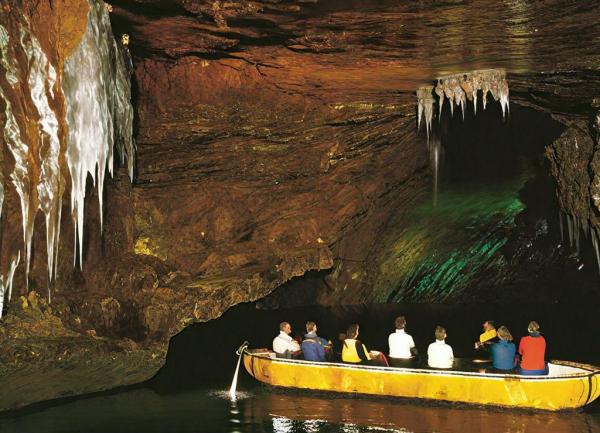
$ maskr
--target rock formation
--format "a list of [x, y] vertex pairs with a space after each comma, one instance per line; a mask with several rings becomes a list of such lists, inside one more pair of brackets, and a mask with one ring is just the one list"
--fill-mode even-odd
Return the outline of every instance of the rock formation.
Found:
[[[75, 338], [102, 353], [117, 352], [152, 360], [145, 374], [150, 375], [164, 354], [168, 338], [190, 323], [216, 318], [234, 304], [260, 299], [281, 285], [312, 270], [328, 271], [318, 296], [320, 303], [447, 299], [447, 293], [404, 290], [416, 273], [398, 273], [393, 224], [400, 228], [412, 209], [430, 198], [427, 139], [417, 133], [423, 118], [428, 139], [435, 124], [433, 103], [437, 97], [439, 118], [446, 98], [450, 107], [476, 111], [480, 95], [485, 109], [488, 91], [508, 115], [508, 84], [512, 104], [533, 108], [561, 122], [567, 130], [547, 151], [561, 207], [575, 226], [600, 228], [596, 117], [600, 102], [599, 47], [589, 42], [600, 36], [598, 26], [580, 27], [580, 23], [595, 23], [599, 6], [593, 1], [557, 6], [548, 2], [502, 5], [485, 2], [404, 4], [367, 0], [350, 2], [154, 0], [116, 1], [109, 7], [95, 0], [25, 1], [2, 0], [0, 14], [2, 136], [0, 282], [6, 314], [5, 338], [20, 327], [34, 329], [51, 316], [60, 320], [61, 338]], [[27, 353], [24, 348], [15, 342], [13, 354]], [[44, 295], [27, 298], [32, 289]]]

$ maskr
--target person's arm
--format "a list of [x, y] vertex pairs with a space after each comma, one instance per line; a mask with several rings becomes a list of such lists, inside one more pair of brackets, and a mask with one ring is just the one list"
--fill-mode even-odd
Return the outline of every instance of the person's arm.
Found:
[[361, 342], [358, 340], [356, 340], [356, 351], [359, 357], [362, 361], [366, 361], [370, 360], [366, 346]]
[[320, 344], [325, 347], [329, 347], [331, 346], [329, 342], [325, 338], [319, 337], [318, 337]]
[[296, 352], [301, 350], [301, 348], [299, 344], [296, 340], [292, 339], [289, 343], [290, 343], [290, 348], [288, 349], [292, 352]]
[[326, 359], [326, 355], [324, 346], [317, 344], [317, 350], [320, 362], [321, 361], [325, 361]]

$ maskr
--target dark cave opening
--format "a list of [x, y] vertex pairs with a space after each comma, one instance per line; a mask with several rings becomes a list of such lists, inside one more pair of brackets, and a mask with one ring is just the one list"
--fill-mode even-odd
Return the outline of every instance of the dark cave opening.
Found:
[[[544, 149], [560, 136], [565, 127], [548, 114], [513, 103], [508, 117], [504, 120], [499, 104], [489, 103], [486, 111], [480, 104], [476, 116], [470, 103], [463, 118], [459, 109], [455, 109], [453, 117], [446, 103], [440, 120], [434, 119], [433, 134], [430, 141], [433, 197], [430, 202], [390, 225], [388, 255], [381, 260], [387, 267], [384, 284], [389, 286], [386, 302], [414, 301], [419, 302], [507, 302], [532, 299], [547, 301], [573, 300], [571, 293], [577, 293], [581, 297], [597, 297], [600, 280], [591, 241], [582, 237], [579, 255], [561, 236], [555, 178], [550, 175], [550, 165]], [[400, 245], [409, 245], [404, 251], [397, 252]], [[405, 254], [415, 256], [408, 260], [404, 259]], [[438, 153], [437, 171], [434, 157]]]

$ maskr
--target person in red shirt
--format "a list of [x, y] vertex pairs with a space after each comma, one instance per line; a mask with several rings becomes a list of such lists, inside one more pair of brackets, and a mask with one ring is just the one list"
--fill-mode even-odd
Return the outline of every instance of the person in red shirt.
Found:
[[545, 359], [546, 342], [540, 331], [540, 325], [535, 321], [531, 321], [528, 326], [529, 336], [521, 337], [518, 352], [521, 357], [521, 361], [518, 371], [519, 374], [528, 375], [544, 375], [548, 374], [548, 368]]

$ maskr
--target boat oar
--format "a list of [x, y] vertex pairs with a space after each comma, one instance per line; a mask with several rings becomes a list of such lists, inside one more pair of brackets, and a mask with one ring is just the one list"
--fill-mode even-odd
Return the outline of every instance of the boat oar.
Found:
[[244, 349], [248, 347], [248, 342], [246, 341], [237, 349], [236, 354], [239, 356], [237, 364], [230, 389], [229, 394], [230, 398], [235, 401], [236, 399], [236, 392], [238, 376], [239, 369]]

